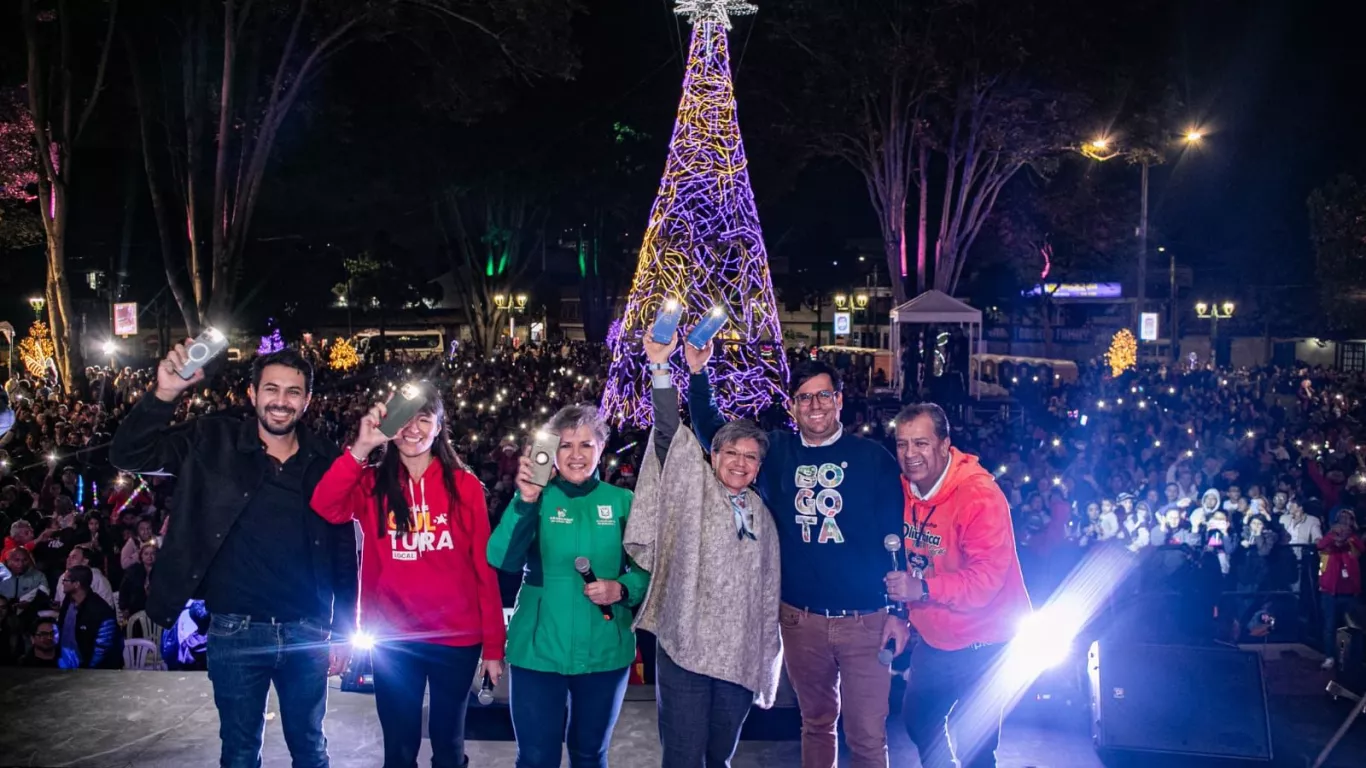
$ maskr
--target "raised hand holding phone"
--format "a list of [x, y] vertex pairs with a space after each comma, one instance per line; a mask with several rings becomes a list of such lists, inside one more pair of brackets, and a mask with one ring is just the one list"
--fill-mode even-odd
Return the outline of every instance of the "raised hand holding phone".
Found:
[[676, 328], [670, 332], [666, 342], [661, 342], [659, 332], [660, 328], [658, 319], [643, 339], [643, 344], [648, 362], [656, 364], [666, 364], [679, 344]]
[[188, 346], [194, 344], [194, 340], [186, 338], [185, 342], [176, 345], [160, 363], [156, 370], [157, 382], [153, 395], [164, 402], [173, 402], [186, 390], [203, 381], [205, 377], [202, 368], [194, 370], [188, 378], [182, 377], [179, 372], [185, 368], [189, 360]]
[[714, 343], [710, 341], [700, 347], [694, 346], [690, 341], [684, 344], [684, 352], [685, 360], [691, 373], [699, 373], [705, 370], [713, 354], [714, 348]]
[[357, 438], [351, 448], [352, 456], [362, 462], [373, 450], [391, 439], [380, 430], [380, 426], [387, 413], [387, 403], [376, 403], [362, 418], [359, 425]]

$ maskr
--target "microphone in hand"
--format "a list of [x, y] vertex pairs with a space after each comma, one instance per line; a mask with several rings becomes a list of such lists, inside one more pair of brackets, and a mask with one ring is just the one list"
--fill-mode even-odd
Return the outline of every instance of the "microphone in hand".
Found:
[[[589, 560], [585, 557], [577, 557], [574, 562], [575, 569], [581, 576], [586, 584], [592, 584], [598, 580], [593, 571]], [[604, 620], [609, 621], [613, 619], [612, 611], [608, 605], [599, 606]]]
[[898, 557], [898, 553], [902, 548], [902, 544], [901, 537], [896, 534], [887, 534], [884, 538], [884, 548], [890, 555], [894, 571], [900, 570]]
[[[891, 571], [896, 572], [900, 570], [898, 555], [902, 548], [902, 541], [900, 536], [894, 533], [885, 535], [883, 542], [884, 548], [890, 555], [893, 567]], [[896, 642], [894, 638], [888, 640], [885, 646], [878, 653], [878, 663], [884, 666], [891, 666], [895, 657], [895, 648]]]

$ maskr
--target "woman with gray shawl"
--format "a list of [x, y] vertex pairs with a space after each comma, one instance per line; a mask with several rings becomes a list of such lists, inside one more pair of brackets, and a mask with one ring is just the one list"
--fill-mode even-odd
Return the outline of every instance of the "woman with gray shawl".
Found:
[[[779, 625], [779, 548], [774, 522], [751, 486], [768, 447], [767, 435], [751, 421], [731, 421], [716, 434], [709, 456], [690, 431], [679, 429], [678, 393], [671, 382], [669, 360], [679, 343], [677, 336], [667, 345], [655, 343], [647, 331], [644, 342], [653, 386], [654, 427], [638, 479], [635, 499], [623, 542], [626, 552], [653, 577], [634, 626], [657, 637], [656, 683], [663, 768], [729, 766], [751, 704], [771, 708], [778, 685], [782, 653]], [[688, 345], [685, 356], [696, 352]]]

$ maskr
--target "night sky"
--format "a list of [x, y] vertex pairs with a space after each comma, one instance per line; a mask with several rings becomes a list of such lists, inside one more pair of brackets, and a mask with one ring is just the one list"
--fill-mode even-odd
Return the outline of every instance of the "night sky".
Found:
[[[631, 184], [628, 203], [643, 226], [662, 165], [679, 92], [688, 27], [675, 19], [666, 0], [594, 0], [573, 27], [583, 67], [573, 82], [544, 81], [509, 94], [510, 109], [472, 124], [456, 123], [423, 107], [403, 85], [413, 66], [400, 45], [355, 46], [320, 80], [304, 109], [292, 116], [276, 150], [273, 172], [253, 233], [257, 251], [275, 256], [334, 247], [348, 253], [365, 247], [382, 230], [439, 269], [428, 190], [469, 158], [485, 152], [533, 164], [556, 153], [574, 152], [582, 140], [621, 122], [650, 136], [640, 148], [645, 170]], [[1362, 78], [1366, 47], [1359, 44], [1362, 15], [1355, 3], [1279, 0], [1158, 3], [1137, 44], [1152, 47], [1207, 138], [1201, 149], [1153, 172], [1152, 217], [1154, 243], [1171, 247], [1204, 285], [1232, 290], [1249, 281], [1286, 284], [1301, 280], [1313, 257], [1305, 211], [1307, 193], [1339, 173], [1364, 174]], [[762, 2], [757, 17], [737, 20], [732, 42], [741, 121], [751, 160], [751, 173], [771, 255], [807, 259], [812, 240], [837, 248], [845, 241], [878, 235], [861, 178], [837, 161], [817, 159], [798, 166], [767, 124], [756, 88], [764, 68], [779, 66], [751, 36], [764, 17]], [[86, 206], [73, 220], [73, 250], [106, 265], [122, 239], [127, 192], [134, 194], [129, 244], [132, 297], [144, 300], [164, 283], [139, 157], [129, 146], [131, 114], [128, 98], [119, 95], [116, 88], [101, 105], [99, 141], [89, 153], [90, 180], [80, 192]], [[22, 321], [20, 299], [41, 288], [41, 253], [33, 249], [1, 253], [0, 315]], [[13, 85], [23, 77], [17, 26], [7, 14], [0, 21], [0, 82]], [[974, 257], [998, 260], [987, 244]], [[441, 146], [440, 152], [413, 152], [423, 146]]]

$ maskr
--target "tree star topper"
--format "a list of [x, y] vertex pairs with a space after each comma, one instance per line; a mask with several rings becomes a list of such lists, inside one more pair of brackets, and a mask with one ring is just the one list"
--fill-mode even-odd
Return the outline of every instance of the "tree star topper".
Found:
[[676, 14], [688, 17], [689, 22], [695, 25], [711, 22], [719, 23], [727, 30], [731, 30], [730, 15], [750, 15], [757, 12], [757, 6], [744, 0], [679, 0], [676, 10]]

